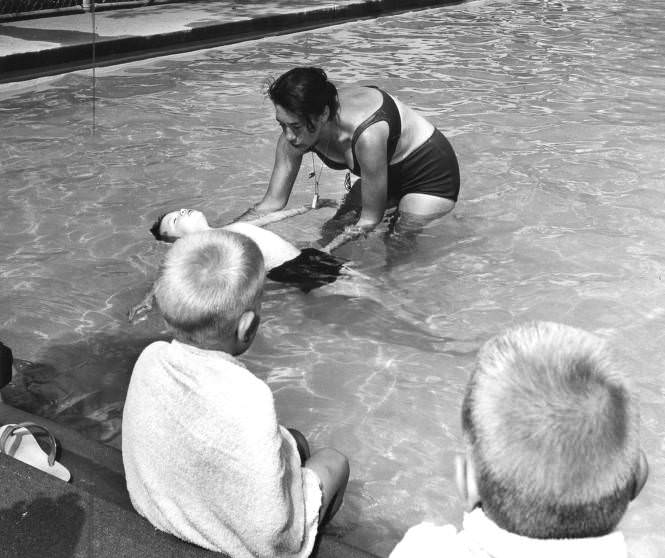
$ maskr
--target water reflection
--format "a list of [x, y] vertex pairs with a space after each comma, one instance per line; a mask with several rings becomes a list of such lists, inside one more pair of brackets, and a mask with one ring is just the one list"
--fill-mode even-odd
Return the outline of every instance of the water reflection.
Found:
[[30, 412], [68, 425], [87, 436], [119, 447], [119, 439], [115, 440], [120, 434], [122, 408], [134, 363], [145, 346], [158, 339], [157, 337], [138, 337], [126, 335], [99, 334], [70, 344], [49, 344], [39, 356], [39, 360], [35, 362], [16, 359], [16, 374], [12, 381], [3, 391], [3, 399], [8, 403]]
[[[643, 402], [643, 444], [652, 461], [652, 479], [621, 525], [636, 557], [664, 557], [665, 542], [658, 521], [664, 512], [663, 403], [663, 279], [665, 272], [663, 157], [665, 150], [665, 69], [661, 62], [665, 33], [662, 3], [590, 0], [583, 5], [564, 1], [484, 0], [112, 68], [97, 71], [97, 137], [89, 138], [89, 76], [81, 73], [40, 81], [32, 90], [0, 88], [4, 201], [0, 208], [0, 307], [5, 317], [0, 336], [20, 358], [44, 364], [22, 385], [26, 404], [55, 414], [98, 437], [112, 434], [133, 359], [143, 345], [165, 333], [155, 315], [132, 327], [124, 316], [153, 280], [164, 252], [147, 233], [157, 213], [176, 206], [210, 210], [212, 222], [228, 222], [262, 196], [272, 167], [277, 129], [272, 108], [262, 95], [264, 80], [300, 63], [323, 66], [335, 82], [379, 85], [424, 113], [448, 136], [459, 158], [463, 186], [454, 213], [418, 235], [414, 250], [398, 248], [394, 259], [383, 238], [388, 222], [374, 235], [341, 248], [340, 254], [380, 284], [370, 297], [268, 290], [259, 337], [244, 361], [273, 387], [280, 419], [310, 435], [313, 445], [333, 445], [350, 455], [355, 480], [334, 527], [347, 541], [385, 556], [407, 526], [423, 518], [460, 525], [460, 505], [453, 486], [452, 456], [460, 448], [459, 405], [474, 353], [482, 341], [504, 327], [528, 319], [557, 319], [607, 336], [627, 357]], [[300, 246], [326, 238], [331, 211], [322, 210], [272, 228]], [[342, 199], [343, 175], [323, 170], [321, 194]], [[296, 183], [292, 204], [311, 201], [311, 183], [304, 174]]]

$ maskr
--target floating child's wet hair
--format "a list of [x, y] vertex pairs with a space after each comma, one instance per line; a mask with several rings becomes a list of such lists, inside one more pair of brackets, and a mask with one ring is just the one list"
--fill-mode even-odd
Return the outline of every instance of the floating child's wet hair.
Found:
[[480, 500], [485, 513], [502, 528], [514, 533], [534, 538], [575, 538], [605, 535], [616, 527], [635, 492], [639, 459], [638, 408], [625, 376], [604, 342], [586, 331], [555, 323], [537, 322], [514, 328], [488, 341], [480, 351], [476, 367], [468, 384], [462, 410], [463, 429], [472, 447]]
[[329, 81], [324, 70], [316, 67], [296, 67], [286, 72], [268, 84], [267, 94], [273, 103], [280, 106], [304, 120], [310, 132], [314, 130], [312, 116], [317, 117], [323, 114], [324, 110], [328, 107], [330, 120], [334, 119], [339, 111], [339, 102], [337, 90], [334, 84]]
[[261, 295], [265, 276], [263, 257], [257, 245], [250, 238], [229, 231], [214, 230], [191, 234], [177, 240], [166, 255], [155, 289], [156, 300], [165, 321], [184, 338], [198, 343], [199, 336], [212, 329], [223, 335], [233, 334], [238, 318], [247, 310], [253, 309]]
[[161, 225], [163, 220], [167, 213], [163, 213], [157, 218], [151, 227], [150, 231], [157, 240], [167, 242], [175, 242], [176, 238], [161, 234]]

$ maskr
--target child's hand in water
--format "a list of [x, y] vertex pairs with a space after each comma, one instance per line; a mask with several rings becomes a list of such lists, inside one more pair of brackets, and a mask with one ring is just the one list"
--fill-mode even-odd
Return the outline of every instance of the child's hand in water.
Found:
[[152, 303], [153, 297], [151, 296], [146, 298], [138, 304], [132, 306], [128, 312], [128, 320], [130, 323], [134, 323], [140, 315], [149, 312], [152, 308]]

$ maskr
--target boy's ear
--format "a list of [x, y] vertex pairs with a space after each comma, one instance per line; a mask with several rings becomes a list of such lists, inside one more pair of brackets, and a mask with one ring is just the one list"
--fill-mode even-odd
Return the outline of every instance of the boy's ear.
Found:
[[251, 342], [255, 335], [260, 322], [260, 317], [254, 310], [248, 310], [243, 313], [239, 319], [238, 326], [236, 333], [237, 339], [241, 344], [247, 344]]
[[457, 488], [465, 506], [466, 511], [472, 511], [480, 502], [476, 477], [475, 465], [473, 459], [470, 448], [467, 448], [466, 455], [457, 455], [455, 460], [456, 472], [456, 480]]
[[639, 494], [647, 481], [649, 470], [648, 462], [645, 453], [640, 449], [639, 455], [638, 466], [635, 479], [635, 483], [633, 493], [630, 499], [635, 499]]

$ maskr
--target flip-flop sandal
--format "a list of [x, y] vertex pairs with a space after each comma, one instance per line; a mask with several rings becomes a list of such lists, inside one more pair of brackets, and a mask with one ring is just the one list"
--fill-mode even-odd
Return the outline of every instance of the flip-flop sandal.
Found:
[[[15, 424], [8, 424], [0, 427], [0, 453], [4, 453], [29, 465], [54, 476], [66, 482], [70, 481], [71, 475], [68, 469], [56, 461], [56, 441], [52, 434], [43, 426], [29, 422]], [[34, 430], [46, 433], [50, 443], [50, 449], [48, 454], [42, 449], [30, 430]]]

